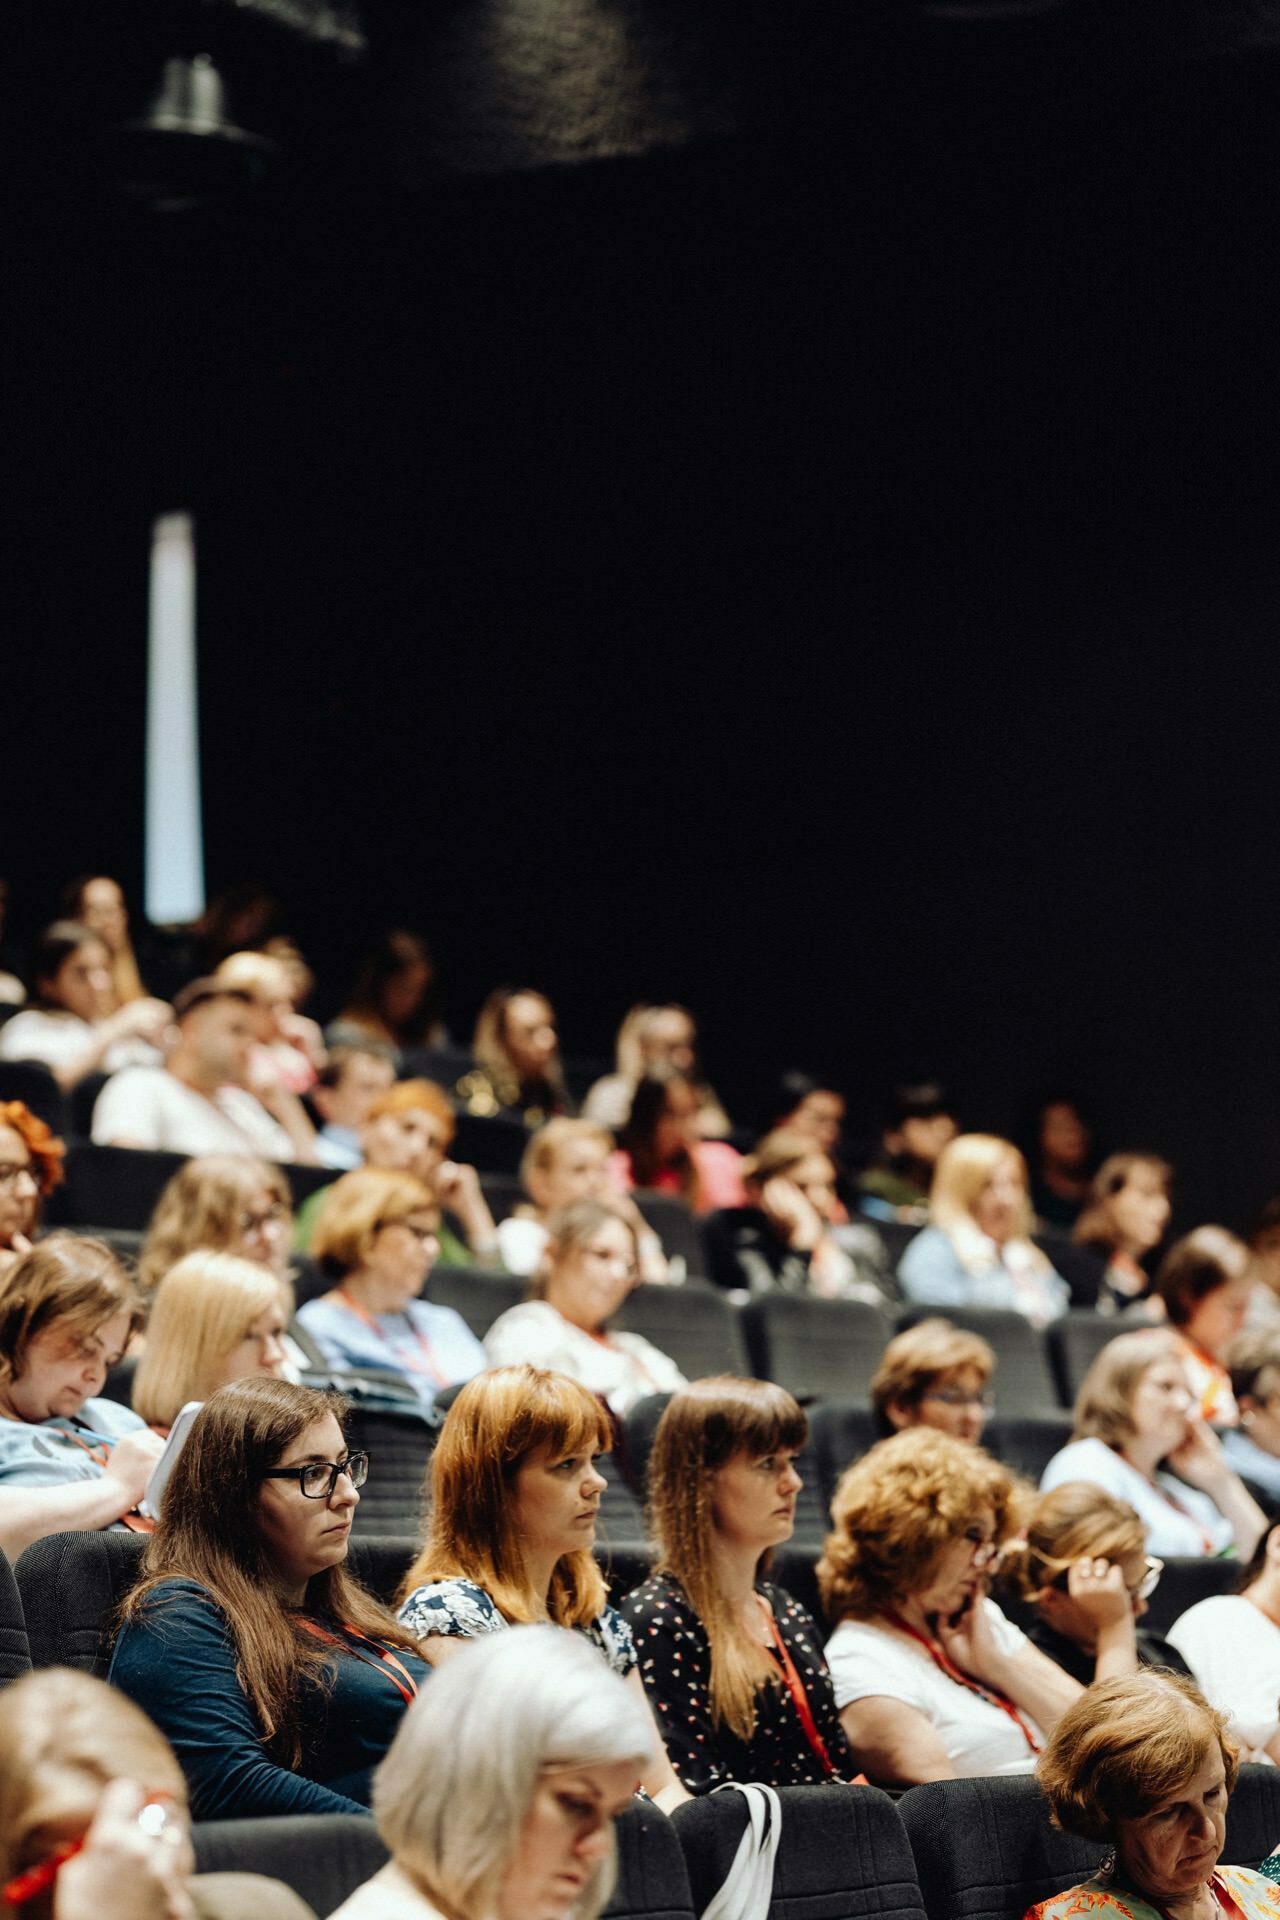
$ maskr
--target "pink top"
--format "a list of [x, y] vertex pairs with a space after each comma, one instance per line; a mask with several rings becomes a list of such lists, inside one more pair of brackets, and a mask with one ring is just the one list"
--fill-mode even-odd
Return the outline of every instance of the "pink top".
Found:
[[[690, 1151], [698, 1174], [697, 1194], [692, 1204], [694, 1213], [706, 1213], [719, 1209], [745, 1206], [747, 1199], [741, 1175], [742, 1157], [735, 1148], [722, 1141], [701, 1141], [693, 1144]], [[609, 1171], [616, 1184], [628, 1192], [634, 1188], [630, 1157], [624, 1150], [617, 1150], [609, 1157]], [[660, 1170], [651, 1183], [652, 1190], [681, 1197], [680, 1175], [673, 1167]]]

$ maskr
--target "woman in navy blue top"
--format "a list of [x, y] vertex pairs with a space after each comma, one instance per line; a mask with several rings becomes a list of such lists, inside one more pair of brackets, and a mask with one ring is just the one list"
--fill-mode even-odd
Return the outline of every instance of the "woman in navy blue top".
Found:
[[190, 1784], [192, 1809], [197, 1820], [306, 1812], [361, 1812], [368, 1807], [371, 1777], [427, 1671], [405, 1629], [345, 1570], [351, 1523], [367, 1468], [365, 1455], [348, 1452], [340, 1423], [343, 1403], [335, 1396], [271, 1378], [251, 1378], [217, 1391], [198, 1414], [165, 1492], [159, 1526], [145, 1548], [141, 1580], [126, 1599], [109, 1678], [145, 1710], [173, 1744]]

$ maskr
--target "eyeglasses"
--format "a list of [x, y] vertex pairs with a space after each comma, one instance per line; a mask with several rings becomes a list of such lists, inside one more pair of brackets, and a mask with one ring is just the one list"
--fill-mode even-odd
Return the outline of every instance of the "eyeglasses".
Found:
[[255, 1213], [246, 1211], [240, 1215], [240, 1231], [245, 1234], [286, 1223], [289, 1217], [289, 1209], [282, 1203], [277, 1202], [264, 1211]]
[[962, 1539], [971, 1549], [973, 1564], [979, 1569], [989, 1566], [998, 1557], [1000, 1550], [999, 1543], [994, 1539], [983, 1534], [977, 1526], [966, 1529]]
[[364, 1451], [352, 1451], [341, 1462], [310, 1462], [300, 1466], [273, 1469], [265, 1471], [263, 1478], [289, 1479], [296, 1480], [302, 1494], [309, 1499], [324, 1500], [332, 1496], [339, 1477], [345, 1475], [356, 1490], [362, 1487], [368, 1478], [369, 1457]]
[[8, 1187], [16, 1184], [21, 1175], [27, 1174], [38, 1184], [34, 1169], [29, 1162], [0, 1162], [0, 1188]]
[[[1135, 1584], [1125, 1586], [1130, 1598], [1134, 1602], [1148, 1599], [1158, 1584], [1164, 1570], [1164, 1561], [1154, 1556], [1146, 1556], [1143, 1573]], [[1069, 1591], [1069, 1573], [1074, 1561], [1047, 1560], [1045, 1564], [1061, 1569], [1050, 1585], [1065, 1593]]]
[[977, 1406], [988, 1416], [994, 1412], [996, 1401], [994, 1393], [987, 1391], [974, 1392], [955, 1388], [942, 1388], [927, 1391], [922, 1395], [922, 1399], [934, 1401], [951, 1408]]

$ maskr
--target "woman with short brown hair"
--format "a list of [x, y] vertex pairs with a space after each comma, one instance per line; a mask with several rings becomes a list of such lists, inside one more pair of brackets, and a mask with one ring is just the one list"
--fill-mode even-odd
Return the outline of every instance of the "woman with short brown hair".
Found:
[[978, 1335], [941, 1319], [928, 1319], [898, 1334], [885, 1348], [871, 1384], [871, 1395], [883, 1436], [917, 1425], [929, 1426], [976, 1445], [980, 1443], [987, 1419], [995, 1407], [990, 1385], [997, 1359], [990, 1345]]

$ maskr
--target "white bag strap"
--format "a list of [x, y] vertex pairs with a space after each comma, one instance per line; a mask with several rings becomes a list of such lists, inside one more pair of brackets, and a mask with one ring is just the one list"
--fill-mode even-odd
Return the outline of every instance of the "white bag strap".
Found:
[[748, 1822], [726, 1880], [704, 1910], [700, 1920], [768, 1920], [772, 1896], [774, 1865], [781, 1832], [781, 1805], [777, 1792], [768, 1785], [730, 1783], [715, 1790], [741, 1792], [747, 1801]]

